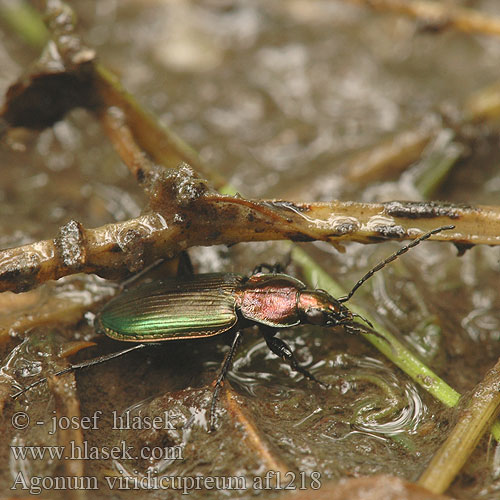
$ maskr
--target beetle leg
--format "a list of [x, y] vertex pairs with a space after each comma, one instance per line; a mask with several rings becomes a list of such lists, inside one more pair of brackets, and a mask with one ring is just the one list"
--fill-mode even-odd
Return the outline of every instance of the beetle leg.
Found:
[[213, 431], [215, 430], [215, 411], [219, 394], [225, 379], [230, 368], [236, 351], [241, 341], [241, 334], [238, 330], [235, 335], [231, 346], [229, 351], [226, 355], [222, 363], [220, 371], [218, 376], [216, 380], [211, 402], [210, 411], [210, 430]]
[[292, 254], [291, 250], [287, 252], [286, 258], [284, 263], [282, 264], [278, 262], [273, 265], [265, 263], [262, 263], [255, 267], [250, 275], [261, 274], [265, 269], [268, 273], [275, 274], [280, 274], [285, 272], [285, 271], [291, 263], [292, 259]]
[[254, 268], [251, 274], [252, 276], [256, 274], [261, 274], [265, 269], [267, 273], [274, 274], [279, 274], [283, 272], [283, 266], [279, 263], [272, 265], [265, 263], [261, 263]]
[[[120, 290], [127, 290], [131, 285], [140, 280], [146, 275], [159, 267], [166, 262], [166, 258], [160, 258], [158, 259], [130, 277], [120, 283]], [[177, 275], [179, 277], [190, 276], [194, 275], [194, 271], [190, 257], [186, 251], [182, 251], [178, 256]]]
[[182, 251], [178, 257], [178, 262], [177, 277], [193, 276], [194, 272], [193, 266], [191, 260], [187, 251]]
[[[123, 350], [81, 362], [82, 363], [73, 364], [62, 370], [55, 372], [52, 376], [56, 377], [71, 372], [106, 362], [107, 361], [114, 359], [135, 350], [141, 349], [150, 345], [155, 345], [150, 343], [151, 344], [138, 344]], [[47, 377], [44, 377], [26, 386], [11, 396], [14, 399], [38, 385], [47, 381]]]
[[291, 348], [281, 339], [274, 336], [276, 330], [272, 329], [264, 329], [264, 337], [269, 348], [273, 353], [288, 363], [293, 370], [299, 372], [307, 378], [317, 383], [326, 389], [329, 386], [319, 380], [306, 369], [301, 366], [295, 356]]
[[369, 327], [373, 329], [374, 327], [372, 323], [370, 321], [359, 314], [355, 313], [352, 313], [352, 316], [355, 317], [359, 318], [367, 324], [368, 324]]
[[147, 274], [158, 267], [165, 262], [165, 259], [161, 258], [155, 261], [136, 273], [131, 276], [120, 283], [120, 290], [126, 290], [129, 286], [143, 278]]

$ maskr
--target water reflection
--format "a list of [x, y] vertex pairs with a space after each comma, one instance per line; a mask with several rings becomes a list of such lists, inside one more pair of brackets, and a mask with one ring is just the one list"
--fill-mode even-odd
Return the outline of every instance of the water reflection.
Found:
[[251, 346], [244, 355], [237, 359], [229, 376], [231, 383], [241, 392], [256, 399], [263, 398], [277, 402], [276, 411], [282, 411], [286, 407], [291, 407], [294, 400], [298, 409], [295, 416], [302, 410], [308, 413], [290, 423], [294, 428], [306, 431], [312, 429], [328, 439], [345, 439], [358, 434], [381, 438], [414, 433], [427, 412], [427, 408], [420, 396], [417, 386], [398, 371], [378, 360], [367, 356], [354, 356], [343, 352], [331, 355], [328, 359], [312, 364], [314, 359], [319, 359], [306, 345], [294, 345], [294, 351], [300, 351], [301, 364], [330, 386], [326, 391], [315, 384], [307, 385], [303, 378], [269, 352], [264, 340]]

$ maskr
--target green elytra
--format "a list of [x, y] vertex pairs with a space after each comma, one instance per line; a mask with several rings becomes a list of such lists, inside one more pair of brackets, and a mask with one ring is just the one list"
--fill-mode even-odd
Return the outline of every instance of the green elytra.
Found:
[[[255, 274], [249, 278], [231, 273], [217, 273], [176, 278], [151, 283], [127, 290], [107, 303], [96, 317], [95, 327], [113, 339], [141, 343], [130, 348], [71, 366], [54, 374], [58, 375], [104, 362], [145, 347], [150, 343], [168, 340], [194, 339], [218, 335], [233, 328], [235, 329], [232, 345], [222, 364], [222, 368], [216, 381], [210, 409], [210, 428], [214, 429], [216, 401], [223, 382], [241, 339], [238, 327], [243, 328], [252, 324], [258, 324], [271, 351], [289, 363], [292, 368], [312, 380], [324, 386], [317, 378], [299, 364], [289, 346], [282, 340], [274, 336], [278, 329], [294, 326], [301, 323], [309, 323], [326, 326], [342, 325], [349, 332], [354, 333], [362, 331], [378, 335], [375, 331], [355, 321], [355, 316], [343, 303], [348, 301], [360, 286], [386, 265], [434, 234], [455, 227], [450, 225], [437, 228], [422, 235], [387, 258], [369, 271], [356, 283], [347, 296], [337, 299], [322, 290], [307, 290], [304, 284], [290, 276], [282, 274]], [[16, 397], [47, 379], [42, 378], [18, 391], [12, 397]]]
[[178, 340], [200, 338], [220, 334], [234, 326], [238, 319], [236, 312], [234, 291], [241, 283], [242, 277], [235, 274], [222, 274], [214, 273], [185, 277], [168, 279], [145, 284], [126, 291], [108, 302], [96, 317], [96, 328], [115, 340], [142, 342], [174, 339]]

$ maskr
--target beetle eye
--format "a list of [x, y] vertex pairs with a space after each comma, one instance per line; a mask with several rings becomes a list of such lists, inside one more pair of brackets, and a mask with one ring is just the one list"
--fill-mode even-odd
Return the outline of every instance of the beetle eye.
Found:
[[306, 311], [306, 313], [307, 319], [309, 323], [316, 325], [326, 325], [327, 323], [328, 318], [326, 312], [321, 309], [315, 308], [311, 308]]

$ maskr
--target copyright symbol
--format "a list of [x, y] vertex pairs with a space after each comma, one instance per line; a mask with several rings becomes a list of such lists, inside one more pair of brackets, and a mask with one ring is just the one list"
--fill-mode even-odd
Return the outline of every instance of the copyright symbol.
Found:
[[28, 414], [24, 412], [17, 412], [13, 414], [11, 421], [12, 425], [15, 429], [20, 430], [27, 428], [30, 422], [30, 419]]

